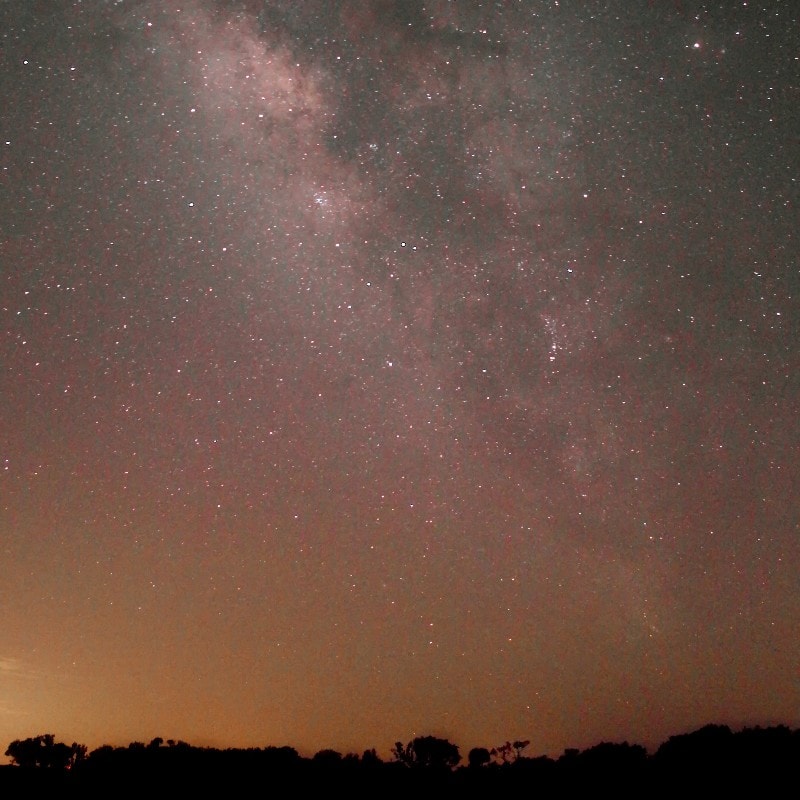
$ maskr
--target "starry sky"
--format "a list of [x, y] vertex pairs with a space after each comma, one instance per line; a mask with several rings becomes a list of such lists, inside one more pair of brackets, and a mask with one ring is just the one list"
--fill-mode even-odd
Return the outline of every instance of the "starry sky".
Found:
[[527, 738], [533, 755], [623, 738], [649, 745], [706, 723], [800, 725], [799, 314], [800, 20], [793, 2], [333, 0], [5, 0], [0, 11], [0, 744], [45, 732], [92, 747], [160, 736], [219, 746], [293, 745], [307, 755], [323, 747], [358, 751], [432, 733], [469, 747]]

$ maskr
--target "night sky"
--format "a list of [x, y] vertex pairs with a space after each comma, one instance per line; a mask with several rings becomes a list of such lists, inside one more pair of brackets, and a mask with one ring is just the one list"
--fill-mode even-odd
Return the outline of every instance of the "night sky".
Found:
[[0, 8], [0, 744], [46, 732], [93, 747], [161, 737], [217, 746], [291, 745], [308, 755], [323, 747], [358, 751], [428, 734], [448, 737], [462, 748], [530, 738], [530, 755], [624, 739], [649, 745], [707, 723], [800, 725], [800, 427], [800, 218], [800, 10], [795, 2], [659, 2], [302, 0], [6, 0]]

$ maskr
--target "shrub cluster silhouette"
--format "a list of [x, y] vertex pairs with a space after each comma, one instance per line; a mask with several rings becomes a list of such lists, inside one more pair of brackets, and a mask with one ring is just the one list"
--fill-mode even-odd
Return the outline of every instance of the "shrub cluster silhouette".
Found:
[[85, 745], [58, 743], [52, 733], [11, 742], [4, 754], [13, 760], [13, 766], [0, 767], [0, 796], [33, 796], [62, 793], [71, 788], [81, 796], [144, 792], [152, 795], [220, 792], [225, 796], [245, 787], [290, 787], [295, 791], [330, 791], [334, 786], [364, 795], [406, 794], [426, 788], [487, 793], [533, 791], [560, 793], [607, 789], [618, 795], [666, 796], [688, 791], [720, 792], [724, 789], [756, 787], [761, 795], [795, 776], [800, 759], [800, 731], [785, 727], [747, 728], [735, 734], [726, 726], [710, 725], [693, 732], [670, 737], [652, 756], [639, 744], [602, 742], [585, 750], [569, 749], [559, 758], [523, 756], [530, 742], [519, 740], [495, 748], [473, 747], [463, 767], [458, 747], [447, 740], [427, 735], [394, 746], [392, 760], [383, 761], [372, 748], [360, 755], [324, 749], [305, 759], [293, 747], [236, 748], [222, 749], [196, 747], [180, 741], [155, 738], [148, 743], [132, 742], [126, 747], [101, 746], [87, 755]]
[[431, 736], [416, 737], [404, 747], [398, 740], [392, 751], [396, 761], [408, 767], [441, 770], [454, 768], [461, 760], [458, 747], [447, 740]]
[[55, 734], [45, 734], [22, 740], [15, 740], [10, 743], [5, 753], [18, 766], [30, 768], [34, 767], [59, 770], [64, 770], [72, 768], [86, 757], [87, 747], [73, 742], [71, 746], [61, 742], [55, 742]]

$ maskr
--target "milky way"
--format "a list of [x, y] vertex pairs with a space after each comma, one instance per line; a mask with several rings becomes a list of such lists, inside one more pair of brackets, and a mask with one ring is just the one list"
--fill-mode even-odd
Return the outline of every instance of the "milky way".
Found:
[[525, 736], [539, 753], [616, 738], [650, 742], [706, 722], [800, 724], [798, 485], [797, 21], [790, 3], [660, 4], [525, 2], [150, 2], [5, 3], [2, 9], [2, 193], [0, 197], [0, 459], [0, 550], [5, 633], [0, 641], [0, 741], [50, 731], [95, 745], [164, 736], [202, 743], [386, 749], [396, 739], [434, 732], [471, 747]]

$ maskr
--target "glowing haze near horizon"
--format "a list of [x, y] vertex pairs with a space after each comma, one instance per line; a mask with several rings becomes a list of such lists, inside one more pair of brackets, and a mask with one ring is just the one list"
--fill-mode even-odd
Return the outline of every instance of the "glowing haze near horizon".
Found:
[[0, 743], [48, 731], [95, 746], [163, 736], [202, 744], [387, 750], [395, 740], [436, 733], [467, 748], [526, 737], [532, 755], [621, 738], [651, 744], [705, 723], [800, 725], [800, 546], [798, 540], [798, 18], [791, 2], [269, 2], [90, 0], [1, 4], [0, 378]]

